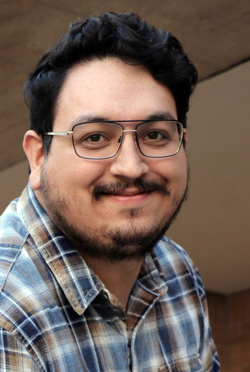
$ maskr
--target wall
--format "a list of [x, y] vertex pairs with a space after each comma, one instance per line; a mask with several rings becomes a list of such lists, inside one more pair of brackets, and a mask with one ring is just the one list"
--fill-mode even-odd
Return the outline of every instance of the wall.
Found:
[[10, 202], [14, 199], [19, 196], [28, 181], [28, 164], [26, 160], [0, 171], [0, 216], [4, 210]]
[[217, 294], [210, 292], [207, 293], [210, 318], [211, 325], [213, 333], [213, 337], [218, 350], [221, 362], [221, 372], [250, 372], [250, 289], [227, 296]]
[[234, 294], [230, 296], [228, 301], [229, 309], [229, 342], [230, 340], [229, 349], [229, 361], [231, 369], [230, 372], [250, 372], [250, 290]]
[[228, 296], [215, 294], [211, 292], [207, 292], [208, 305], [209, 309], [210, 322], [214, 339], [219, 355], [222, 368], [221, 367], [221, 372], [229, 372], [229, 359], [228, 361], [229, 349], [228, 329], [229, 319]]

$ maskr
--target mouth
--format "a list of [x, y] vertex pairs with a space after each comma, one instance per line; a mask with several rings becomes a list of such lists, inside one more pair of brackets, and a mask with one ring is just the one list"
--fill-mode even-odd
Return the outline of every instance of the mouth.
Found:
[[105, 194], [107, 195], [122, 196], [127, 197], [131, 197], [144, 194], [146, 193], [147, 194], [153, 191], [154, 190], [150, 190], [144, 191], [146, 190], [132, 189], [127, 189], [123, 190], [117, 190], [113, 192], [109, 192]]
[[128, 184], [124, 184], [118, 183], [102, 185], [96, 185], [93, 191], [93, 194], [96, 200], [106, 196], [122, 200], [137, 200], [142, 199], [147, 197], [154, 192], [159, 192], [165, 195], [170, 195], [170, 193], [165, 182], [156, 182], [158, 183], [146, 181], [138, 181], [133, 184], [134, 185]]
[[126, 191], [109, 194], [106, 194], [110, 201], [111, 200], [117, 203], [125, 205], [132, 205], [144, 202], [147, 200], [153, 191], [148, 191], [146, 192], [127, 190]]

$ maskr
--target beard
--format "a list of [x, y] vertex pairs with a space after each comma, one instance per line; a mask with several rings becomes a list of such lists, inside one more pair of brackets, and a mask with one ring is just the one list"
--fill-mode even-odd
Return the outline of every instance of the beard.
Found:
[[[67, 199], [58, 192], [53, 192], [53, 188], [49, 183], [46, 176], [46, 172], [43, 170], [41, 176], [41, 191], [44, 205], [46, 210], [52, 221], [61, 232], [66, 236], [73, 246], [80, 254], [90, 256], [88, 257], [114, 262], [126, 260], [141, 260], [147, 253], [151, 252], [154, 246], [171, 225], [180, 211], [182, 204], [187, 199], [188, 184], [188, 180], [185, 189], [182, 194], [174, 198], [171, 206], [173, 210], [172, 214], [161, 219], [157, 219], [147, 230], [144, 226], [138, 226], [136, 219], [140, 213], [140, 209], [134, 208], [126, 210], [128, 221], [125, 227], [112, 227], [108, 223], [104, 223], [101, 227], [97, 228], [86, 226], [79, 228], [70, 222], [69, 218], [65, 217], [69, 211], [69, 204]], [[131, 182], [120, 181], [110, 184], [100, 185], [96, 185], [93, 191], [93, 199], [96, 203], [101, 202], [102, 197], [108, 194], [119, 194], [120, 191], [126, 190], [127, 187], [135, 187], [142, 192], [159, 192], [165, 195], [166, 198], [171, 198], [171, 190], [168, 189], [166, 182], [150, 182], [139, 179]], [[83, 214], [85, 209], [81, 209], [79, 213]]]

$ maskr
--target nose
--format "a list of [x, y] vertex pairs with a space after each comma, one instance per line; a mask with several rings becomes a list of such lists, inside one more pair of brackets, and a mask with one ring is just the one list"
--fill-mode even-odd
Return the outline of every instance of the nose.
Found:
[[127, 177], [125, 178], [135, 179], [140, 177], [147, 173], [149, 169], [147, 162], [147, 158], [141, 154], [136, 144], [135, 135], [133, 130], [126, 130], [123, 132], [132, 132], [130, 133], [125, 133], [122, 142], [121, 147], [117, 155], [112, 159], [112, 163], [110, 167], [110, 171], [114, 176]]

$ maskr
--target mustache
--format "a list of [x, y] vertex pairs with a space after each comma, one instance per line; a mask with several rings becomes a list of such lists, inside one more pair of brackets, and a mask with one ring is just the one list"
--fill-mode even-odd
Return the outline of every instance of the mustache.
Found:
[[94, 197], [98, 200], [102, 196], [106, 194], [118, 195], [122, 193], [129, 188], [134, 188], [138, 190], [138, 193], [145, 193], [155, 191], [157, 191], [167, 196], [171, 195], [170, 194], [170, 190], [168, 189], [167, 182], [161, 181], [151, 181], [147, 180], [137, 179], [138, 180], [124, 182], [122, 181], [113, 182], [105, 184], [98, 184], [94, 186], [93, 193]]

